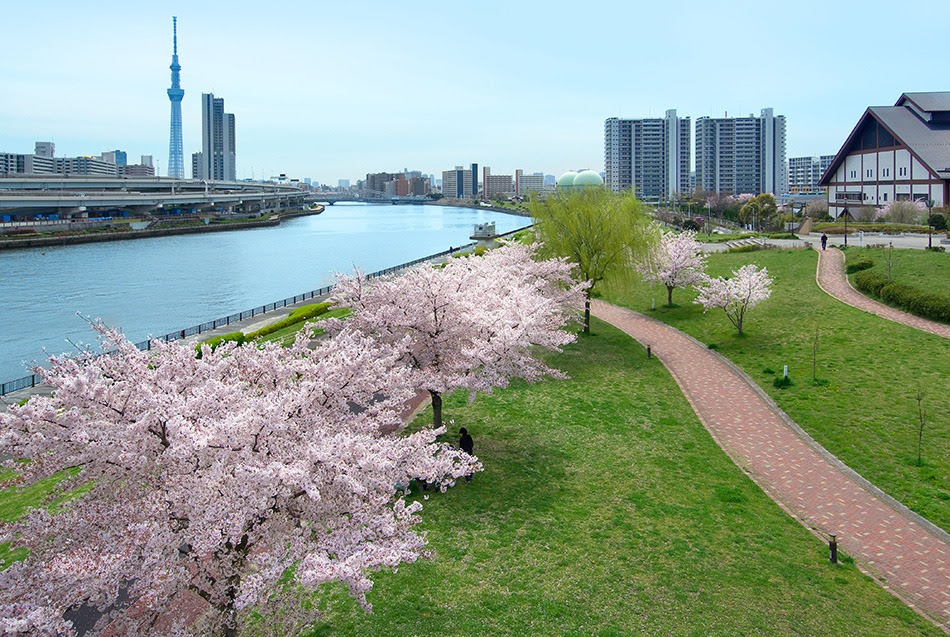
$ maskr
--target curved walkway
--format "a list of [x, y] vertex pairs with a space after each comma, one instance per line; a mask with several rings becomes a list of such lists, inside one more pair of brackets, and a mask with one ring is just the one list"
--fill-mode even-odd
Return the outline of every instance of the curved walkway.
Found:
[[648, 346], [670, 371], [700, 419], [715, 440], [764, 491], [805, 526], [822, 534], [837, 534], [839, 544], [886, 588], [950, 633], [950, 536], [881, 492], [843, 464], [803, 432], [750, 378], [727, 360], [684, 333], [652, 318], [600, 301], [592, 301], [592, 313]]
[[851, 286], [844, 269], [845, 255], [840, 249], [818, 250], [819, 257], [816, 278], [819, 287], [831, 296], [844, 303], [895, 322], [901, 323], [920, 330], [950, 338], [950, 326], [907, 313], [876, 301], [857, 291]]

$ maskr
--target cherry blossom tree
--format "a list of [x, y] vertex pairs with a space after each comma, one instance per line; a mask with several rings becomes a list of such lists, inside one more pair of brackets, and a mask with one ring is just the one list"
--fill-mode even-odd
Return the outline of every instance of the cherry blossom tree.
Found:
[[685, 232], [681, 233], [665, 232], [648, 257], [636, 267], [647, 282], [663, 284], [668, 289], [668, 306], [673, 304], [672, 295], [675, 288], [682, 288], [702, 282], [705, 277], [706, 257], [702, 250], [702, 246], [695, 238], [696, 232]]
[[[0, 454], [30, 461], [4, 463], [25, 485], [73, 467], [79, 474], [64, 480], [54, 497], [82, 485], [85, 492], [53, 512], [46, 507], [35, 509], [18, 522], [0, 524], [0, 541], [30, 550], [27, 558], [0, 571], [0, 633], [66, 633], [72, 630], [62, 613], [85, 603], [108, 610], [123, 590], [135, 601], [135, 613], [116, 610], [98, 622], [123, 621], [131, 634], [150, 634], [175, 595], [188, 590], [205, 600], [217, 632], [235, 634], [248, 614], [240, 611], [266, 601], [267, 608], [286, 600], [284, 580], [290, 572], [297, 589], [309, 590], [326, 581], [342, 581], [366, 608], [371, 571], [412, 562], [424, 554], [425, 537], [413, 529], [422, 505], [397, 497], [395, 486], [419, 477], [444, 487], [480, 468], [477, 459], [435, 441], [445, 429], [426, 429], [404, 436], [398, 412], [412, 392], [410, 371], [399, 363], [400, 352], [362, 335], [345, 331], [312, 350], [304, 334], [288, 349], [277, 345], [204, 347], [199, 360], [192, 348], [158, 342], [143, 353], [113, 329], [95, 327], [110, 354], [82, 359], [52, 358], [50, 370], [37, 370], [53, 388], [53, 397], [36, 397], [0, 416]], [[297, 603], [289, 614], [299, 626], [313, 620], [313, 612]]]
[[443, 266], [424, 265], [400, 275], [369, 280], [361, 276], [339, 278], [332, 300], [355, 311], [346, 321], [326, 321], [327, 330], [354, 329], [399, 347], [414, 372], [416, 386], [431, 393], [435, 426], [442, 426], [442, 395], [462, 387], [472, 393], [506, 386], [513, 376], [533, 382], [544, 376], [564, 377], [538, 357], [539, 350], [559, 351], [576, 336], [563, 328], [575, 320], [587, 285], [576, 283], [571, 276], [572, 265], [563, 259], [535, 260], [536, 245], [508, 244], [480, 256], [448, 260]]
[[743, 322], [746, 312], [770, 297], [772, 279], [768, 277], [767, 268], [758, 269], [753, 263], [735, 270], [731, 278], [718, 277], [714, 278], [707, 277], [703, 285], [698, 289], [699, 293], [694, 302], [704, 307], [704, 312], [712, 308], [721, 308], [732, 323], [736, 326], [739, 336], [743, 335]]

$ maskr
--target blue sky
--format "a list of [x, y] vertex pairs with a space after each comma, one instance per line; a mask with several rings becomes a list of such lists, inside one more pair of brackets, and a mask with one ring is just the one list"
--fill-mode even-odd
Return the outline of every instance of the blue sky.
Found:
[[190, 154], [200, 149], [200, 93], [213, 91], [236, 117], [238, 178], [285, 173], [333, 184], [340, 178], [355, 180], [370, 172], [410, 169], [435, 172], [476, 161], [498, 173], [603, 169], [603, 120], [608, 117], [661, 116], [668, 107], [690, 117], [756, 114], [766, 106], [787, 117], [788, 156], [835, 153], [867, 105], [892, 104], [903, 91], [950, 90], [944, 63], [950, 2], [733, 2], [587, 3], [474, 1], [462, 3], [357, 2], [232, 2], [225, 3], [5, 2], [0, 23], [5, 55], [0, 71], [0, 151], [32, 152], [34, 140], [55, 140], [57, 156], [93, 154], [116, 148], [127, 150], [131, 161], [143, 153], [155, 155], [162, 173], [167, 169], [171, 16], [178, 15], [186, 174], [190, 174]]

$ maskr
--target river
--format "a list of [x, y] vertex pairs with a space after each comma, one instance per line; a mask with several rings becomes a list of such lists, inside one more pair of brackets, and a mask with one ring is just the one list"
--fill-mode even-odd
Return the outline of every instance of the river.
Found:
[[0, 252], [0, 383], [29, 374], [28, 366], [53, 354], [76, 351], [75, 343], [94, 343], [94, 335], [83, 317], [98, 318], [121, 329], [135, 342], [324, 286], [333, 281], [335, 272], [350, 272], [356, 267], [369, 273], [468, 243], [474, 224], [494, 221], [499, 234], [530, 224], [528, 218], [475, 209], [414, 205], [339, 204], [327, 207], [323, 214], [287, 220], [275, 227]]

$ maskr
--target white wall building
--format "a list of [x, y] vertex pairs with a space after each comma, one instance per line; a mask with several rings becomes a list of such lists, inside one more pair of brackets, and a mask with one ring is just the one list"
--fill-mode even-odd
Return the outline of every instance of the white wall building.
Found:
[[903, 93], [894, 107], [869, 107], [862, 116], [822, 178], [819, 185], [828, 187], [829, 213], [836, 218], [845, 208], [865, 205], [880, 206], [896, 200], [932, 200], [936, 207], [946, 206], [950, 199], [950, 92]]
[[514, 179], [514, 191], [519, 196], [524, 196], [531, 192], [540, 193], [544, 191], [545, 187], [545, 178], [543, 173], [534, 173], [530, 175], [526, 175], [523, 169], [516, 169]]

